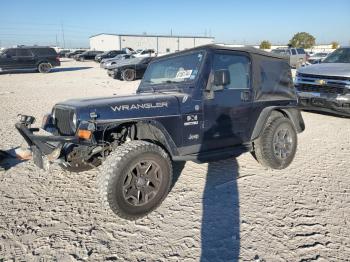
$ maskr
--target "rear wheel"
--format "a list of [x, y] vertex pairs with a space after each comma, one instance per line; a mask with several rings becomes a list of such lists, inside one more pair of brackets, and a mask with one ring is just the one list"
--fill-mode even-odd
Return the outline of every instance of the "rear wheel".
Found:
[[172, 181], [172, 165], [168, 154], [160, 147], [154, 144], [143, 141], [131, 141], [120, 146], [113, 152], [110, 155], [102, 165], [102, 169], [98, 179], [98, 186], [104, 205], [112, 210], [116, 215], [129, 220], [134, 220], [146, 215], [158, 207], [168, 194]]
[[289, 166], [293, 160], [296, 152], [297, 144], [297, 134], [292, 122], [287, 118], [283, 117], [279, 117], [272, 120], [267, 123], [264, 130], [261, 135], [254, 143], [254, 155], [260, 164], [266, 167], [274, 169], [283, 169]]
[[50, 63], [44, 62], [42, 64], [41, 62], [38, 66], [38, 71], [41, 73], [49, 73], [52, 67]]
[[123, 80], [127, 81], [131, 81], [135, 80], [136, 74], [135, 70], [131, 69], [126, 69], [122, 72], [122, 76]]

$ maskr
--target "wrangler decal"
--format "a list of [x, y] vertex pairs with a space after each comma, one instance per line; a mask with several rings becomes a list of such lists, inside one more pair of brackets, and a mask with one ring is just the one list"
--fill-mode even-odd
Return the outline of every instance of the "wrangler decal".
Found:
[[168, 102], [158, 102], [154, 103], [147, 103], [139, 104], [121, 105], [111, 106], [111, 108], [114, 112], [118, 111], [122, 111], [127, 110], [125, 111], [144, 109], [148, 109], [159, 108], [168, 107]]

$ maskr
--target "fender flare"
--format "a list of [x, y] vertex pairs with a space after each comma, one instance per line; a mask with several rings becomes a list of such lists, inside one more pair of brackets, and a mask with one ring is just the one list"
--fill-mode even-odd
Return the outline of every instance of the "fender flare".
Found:
[[252, 141], [258, 138], [263, 130], [269, 118], [273, 111], [276, 111], [282, 114], [286, 117], [291, 120], [298, 134], [305, 130], [305, 126], [301, 113], [299, 109], [295, 107], [285, 106], [286, 107], [276, 106], [271, 106], [263, 109], [257, 121], [256, 122], [254, 129], [251, 136], [251, 141]]
[[136, 127], [136, 139], [143, 140], [155, 143], [160, 146], [168, 152], [171, 157], [179, 155], [178, 148], [170, 135], [163, 125], [159, 122], [155, 120], [151, 120], [149, 119], [145, 120], [141, 119], [134, 119], [130, 121], [116, 122], [113, 126], [113, 128], [119, 127], [125, 125], [132, 125]]
[[164, 149], [169, 153], [171, 157], [179, 155], [177, 147], [172, 138], [168, 132], [165, 128], [160, 122], [153, 120], [140, 120], [136, 122], [137, 134], [137, 138], [140, 139], [145, 140], [149, 139], [154, 142], [158, 142], [156, 143]]

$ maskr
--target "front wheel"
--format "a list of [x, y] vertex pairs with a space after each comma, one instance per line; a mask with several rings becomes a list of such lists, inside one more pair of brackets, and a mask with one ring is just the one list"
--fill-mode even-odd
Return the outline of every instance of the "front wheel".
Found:
[[131, 81], [135, 80], [136, 76], [136, 74], [135, 70], [131, 69], [126, 69], [122, 72], [122, 76], [123, 80], [127, 81]]
[[297, 134], [293, 124], [288, 118], [280, 117], [268, 122], [259, 138], [254, 142], [254, 155], [260, 164], [268, 168], [275, 169], [283, 169], [289, 166], [293, 160], [296, 152], [297, 146]]
[[129, 220], [134, 220], [146, 215], [158, 207], [166, 197], [170, 189], [172, 178], [172, 165], [168, 154], [160, 147], [152, 143], [141, 141], [132, 141], [119, 146], [108, 157], [102, 165], [102, 169], [98, 179], [98, 186], [104, 205], [112, 210], [116, 215]]

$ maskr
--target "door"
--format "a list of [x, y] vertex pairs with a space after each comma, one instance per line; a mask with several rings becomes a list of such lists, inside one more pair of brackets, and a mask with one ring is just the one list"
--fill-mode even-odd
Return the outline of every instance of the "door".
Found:
[[295, 48], [291, 48], [293, 49], [290, 49], [291, 54], [290, 57], [290, 64], [292, 67], [296, 67], [298, 63], [299, 59], [299, 57], [298, 56]]
[[[213, 58], [211, 74], [218, 70], [228, 70], [229, 74], [229, 83], [223, 87], [223, 90], [215, 91], [213, 98], [206, 98], [204, 102], [204, 117], [203, 150], [214, 150], [217, 148], [222, 148], [244, 143], [249, 140], [249, 118], [251, 110], [251, 101], [252, 97], [251, 84], [251, 61], [249, 56], [244, 53], [228, 51], [224, 51], [213, 54]], [[208, 84], [211, 85], [210, 81]]]
[[16, 50], [14, 49], [7, 49], [2, 55], [0, 58], [0, 71], [3, 70], [10, 70], [14, 68], [16, 60]]
[[17, 49], [16, 50], [16, 69], [23, 69], [34, 68], [36, 67], [35, 62], [34, 56], [32, 52], [28, 49], [21, 48]]

